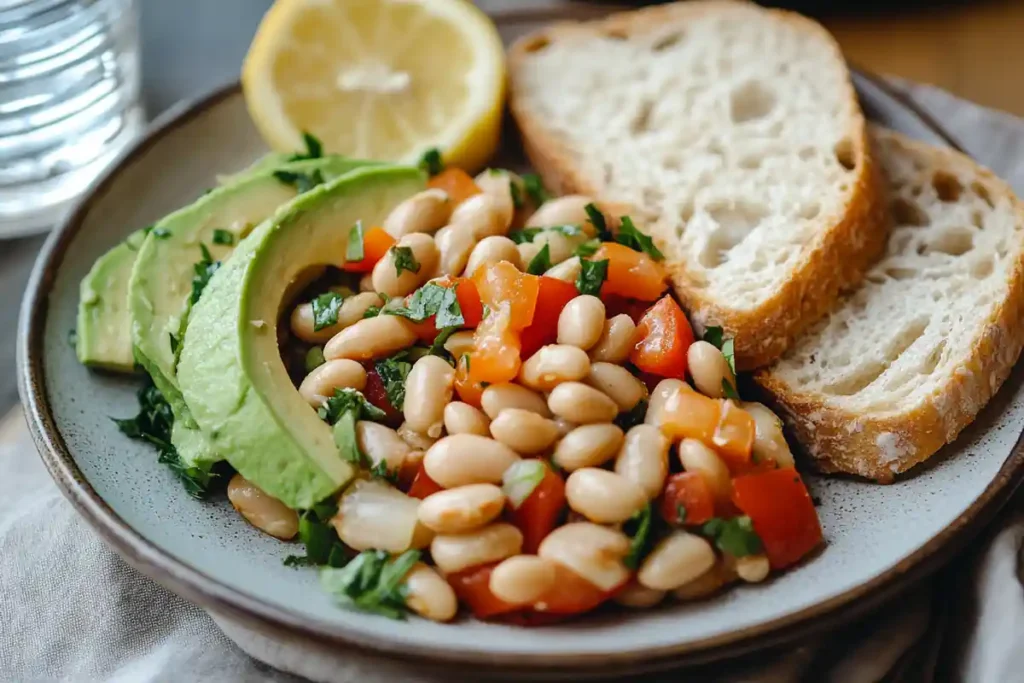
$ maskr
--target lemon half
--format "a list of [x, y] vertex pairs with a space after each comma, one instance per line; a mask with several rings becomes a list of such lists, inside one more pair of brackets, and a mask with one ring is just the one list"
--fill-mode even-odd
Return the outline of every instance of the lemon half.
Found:
[[439, 147], [446, 162], [473, 171], [483, 166], [498, 146], [505, 85], [504, 49], [493, 23], [477, 8], [465, 0], [277, 0], [262, 21], [243, 65], [242, 82], [248, 109], [263, 138], [277, 151], [291, 151], [301, 148], [303, 130], [318, 136], [327, 152], [381, 160], [415, 162], [429, 148]]

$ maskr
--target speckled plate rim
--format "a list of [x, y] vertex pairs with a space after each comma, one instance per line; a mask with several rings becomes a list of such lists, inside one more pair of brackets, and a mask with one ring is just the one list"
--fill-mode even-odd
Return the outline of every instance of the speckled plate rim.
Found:
[[[979, 532], [1011, 496], [1024, 477], [1024, 435], [1019, 436], [1012, 451], [992, 481], [964, 513], [907, 558], [873, 579], [800, 611], [762, 624], [675, 646], [640, 648], [610, 653], [599, 659], [581, 655], [510, 656], [480, 654], [451, 643], [436, 643], [436, 647], [398, 650], [394, 644], [343, 626], [314, 622], [298, 611], [279, 608], [219, 582], [169, 555], [135, 531], [103, 501], [79, 470], [58, 429], [44, 388], [43, 341], [49, 296], [58, 268], [96, 197], [104, 193], [131, 161], [145, 152], [170, 131], [198, 117], [223, 100], [237, 95], [241, 86], [234, 82], [198, 99], [172, 108], [152, 124], [146, 135], [129, 148], [90, 189], [44, 245], [33, 270], [21, 311], [17, 351], [19, 389], [31, 434], [46, 467], [64, 495], [109, 546], [136, 569], [195, 604], [271, 636], [282, 632], [392, 658], [439, 665], [464, 664], [482, 667], [480, 674], [500, 667], [501, 673], [598, 674], [602, 676], [707, 662], [781, 644], [813, 632], [833, 628], [866, 613], [906, 588], [909, 584], [935, 571]], [[955, 141], [934, 122], [880, 80], [860, 72], [857, 77], [902, 104], [931, 133], [955, 147]]]

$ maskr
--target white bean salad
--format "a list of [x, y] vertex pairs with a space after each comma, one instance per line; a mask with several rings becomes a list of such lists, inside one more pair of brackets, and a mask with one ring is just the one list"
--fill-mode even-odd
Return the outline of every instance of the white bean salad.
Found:
[[236, 474], [227, 489], [231, 504], [255, 527], [279, 539], [300, 539], [307, 551], [285, 562], [324, 566], [324, 585], [348, 605], [398, 618], [407, 610], [432, 620], [449, 621], [463, 605], [478, 618], [535, 625], [583, 613], [610, 602], [642, 610], [667, 598], [692, 601], [736, 581], [759, 582], [800, 560], [822, 542], [818, 519], [776, 417], [768, 407], [739, 399], [730, 338], [713, 326], [697, 341], [684, 312], [669, 293], [661, 251], [619, 208], [578, 195], [548, 198], [536, 177], [489, 169], [474, 179], [453, 167], [434, 174], [427, 189], [400, 203], [380, 226], [367, 226], [333, 281], [319, 280], [293, 304], [282, 349], [303, 399], [333, 426], [338, 448], [361, 472], [342, 492], [309, 510], [291, 510]]

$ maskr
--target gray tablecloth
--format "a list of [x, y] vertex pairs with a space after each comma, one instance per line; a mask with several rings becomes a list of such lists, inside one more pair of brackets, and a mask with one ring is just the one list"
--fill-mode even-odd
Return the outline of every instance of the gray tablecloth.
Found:
[[[208, 615], [132, 570], [103, 545], [54, 488], [21, 425], [8, 423], [0, 428], [15, 438], [0, 439], [0, 598], [0, 680], [27, 683], [38, 681], [109, 681], [139, 683], [163, 681], [296, 681], [295, 677], [271, 670], [245, 655], [220, 633]], [[775, 652], [711, 667], [686, 679], [785, 683], [802, 680], [844, 683], [941, 680], [994, 683], [1024, 680], [1024, 593], [1018, 568], [1024, 533], [1024, 497], [1019, 496], [997, 523], [963, 558], [877, 615], [833, 634]], [[921, 86], [907, 86], [912, 95], [975, 156], [1024, 192], [1024, 121], [963, 102], [944, 92]], [[351, 673], [350, 681], [372, 682], [383, 679], [371, 670]], [[679, 680], [678, 673], [649, 680]]]

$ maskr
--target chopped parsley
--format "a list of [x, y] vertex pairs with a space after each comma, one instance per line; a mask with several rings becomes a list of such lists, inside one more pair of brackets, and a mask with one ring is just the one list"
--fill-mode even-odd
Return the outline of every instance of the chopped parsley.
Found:
[[536, 235], [543, 231], [543, 228], [523, 228], [525, 229], [515, 230], [508, 233], [508, 237], [516, 244], [531, 243]]
[[533, 172], [522, 176], [523, 188], [526, 193], [534, 204], [539, 206], [552, 197], [545, 188], [539, 176]]
[[321, 419], [331, 424], [335, 424], [343, 415], [350, 413], [354, 415], [356, 420], [363, 419], [375, 421], [383, 421], [386, 416], [385, 412], [371, 403], [357, 390], [350, 388], [335, 389], [333, 396], [327, 399], [319, 409], [318, 414]]
[[152, 234], [154, 238], [163, 240], [168, 238], [171, 234], [169, 230], [165, 228], [161, 227], [152, 227], [147, 230], [149, 230], [148, 234]]
[[[718, 348], [727, 362], [733, 375], [736, 375], [734, 339], [725, 337], [723, 328], [719, 326], [710, 326], [705, 329], [703, 340]], [[723, 379], [723, 391], [728, 398], [740, 399], [736, 388], [727, 379]]]
[[212, 238], [213, 244], [224, 245], [230, 245], [234, 244], [234, 234], [227, 230], [217, 228], [219, 229], [214, 229]]
[[175, 448], [171, 443], [171, 435], [174, 419], [169, 403], [150, 380], [137, 393], [140, 410], [134, 418], [121, 419], [113, 418], [120, 431], [131, 438], [145, 441], [155, 446], [159, 452], [158, 462], [166, 464], [181, 481], [189, 495], [202, 499], [208, 493], [211, 481], [216, 475], [197, 467], [188, 467], [181, 460]]
[[375, 362], [375, 368], [383, 384], [389, 402], [397, 411], [402, 411], [404, 407], [405, 389], [405, 383], [412, 366], [408, 359], [408, 353], [404, 351], [392, 356]]
[[449, 352], [445, 349], [444, 344], [454, 333], [460, 329], [459, 326], [444, 327], [435, 338], [428, 351], [428, 355], [435, 355], [440, 357], [447, 361], [454, 366], [454, 361]]
[[728, 379], [723, 377], [722, 380], [722, 389], [724, 397], [728, 399], [741, 400], [737, 389]]
[[408, 591], [404, 580], [406, 576], [420, 558], [420, 551], [408, 550], [392, 560], [387, 552], [379, 550], [366, 550], [358, 555], [342, 568], [325, 568], [320, 571], [321, 585], [342, 605], [396, 619], [403, 619], [407, 611], [405, 600]]
[[724, 329], [720, 326], [710, 326], [706, 328], [702, 339], [721, 350], [724, 339]]
[[599, 296], [601, 288], [607, 277], [607, 273], [609, 260], [605, 259], [597, 261], [589, 261], [585, 260], [581, 261], [582, 268], [576, 280], [576, 286], [579, 293], [585, 295], [590, 295]]
[[587, 241], [577, 246], [572, 255], [584, 258], [592, 256], [600, 249], [602, 243], [599, 239], [595, 238]]
[[212, 277], [221, 266], [221, 262], [213, 260], [208, 248], [204, 244], [200, 244], [200, 248], [202, 255], [202, 259], [194, 265], [194, 274], [192, 280], [192, 289], [190, 298], [190, 302], [193, 306], [198, 302], [202, 294]]
[[632, 249], [646, 254], [656, 261], [660, 261], [664, 260], [664, 256], [654, 243], [652, 238], [641, 231], [637, 228], [629, 216], [621, 216], [621, 225], [615, 238], [617, 242]]
[[384, 307], [383, 312], [389, 314], [404, 317], [414, 322], [422, 322], [435, 315], [435, 326], [438, 330], [450, 327], [460, 327], [466, 323], [456, 293], [457, 286], [444, 287], [435, 283], [428, 283], [416, 290], [405, 305], [398, 304]]
[[419, 273], [421, 265], [416, 259], [411, 247], [405, 246], [392, 246], [391, 250], [396, 272], [396, 276], [400, 277], [405, 270], [414, 273]]
[[376, 317], [382, 312], [382, 307], [376, 305], [372, 305], [365, 310], [362, 317], [364, 319]]
[[337, 324], [338, 320], [338, 315], [344, 299], [341, 295], [333, 291], [329, 291], [314, 298], [311, 303], [314, 321], [314, 331], [319, 331]]
[[701, 528], [701, 533], [713, 541], [720, 550], [737, 558], [758, 554], [764, 549], [760, 538], [754, 530], [752, 521], [748, 515], [727, 519], [715, 517], [705, 523]]
[[321, 141], [315, 136], [307, 131], [302, 131], [302, 138], [307, 151], [293, 154], [288, 160], [293, 161], [322, 158], [323, 156], [323, 149]]
[[644, 422], [648, 406], [648, 399], [641, 399], [634, 407], [627, 411], [621, 413], [614, 419], [614, 423], [621, 428], [624, 432], [635, 426]]
[[533, 275], [543, 275], [546, 271], [552, 267], [549, 245], [544, 244], [540, 251], [532, 258], [527, 267], [527, 273]]
[[[515, 178], [506, 172], [509, 178], [509, 190], [514, 209], [521, 209], [524, 205], [524, 200], [521, 187], [520, 187]], [[497, 170], [499, 173], [504, 171]]]
[[358, 220], [349, 230], [347, 242], [345, 260], [350, 263], [363, 261], [365, 257], [364, 244], [364, 230], [362, 221]]
[[359, 446], [356, 425], [359, 413], [355, 410], [345, 410], [334, 424], [333, 432], [334, 440], [340, 456], [345, 460], [358, 467], [368, 468], [372, 466], [369, 456], [365, 454]]
[[338, 538], [336, 533], [330, 522], [337, 512], [337, 506], [332, 499], [327, 499], [302, 513], [299, 519], [298, 540], [305, 545], [306, 556], [289, 555], [284, 561], [285, 566], [311, 566], [326, 565], [334, 567], [340, 567], [346, 564], [348, 552]]
[[172, 353], [176, 358], [180, 347], [180, 341], [178, 337], [173, 333], [168, 332], [170, 348]]
[[294, 187], [300, 194], [304, 193], [325, 182], [323, 175], [320, 169], [316, 169], [308, 173], [280, 170], [274, 171], [272, 175], [281, 183]]
[[613, 241], [613, 236], [607, 225], [607, 222], [603, 214], [594, 203], [590, 203], [585, 206], [585, 211], [588, 217], [589, 222], [593, 225], [598, 235], [599, 241]]
[[307, 373], [311, 372], [322, 365], [326, 362], [323, 352], [323, 348], [319, 346], [312, 346], [307, 352], [305, 356], [304, 363], [305, 369]]
[[444, 169], [444, 165], [441, 153], [437, 148], [430, 148], [422, 156], [418, 165], [421, 170], [425, 171], [428, 175], [433, 176], [440, 174]]
[[652, 508], [650, 502], [646, 506], [633, 515], [623, 526], [624, 531], [631, 539], [629, 552], [623, 560], [623, 564], [629, 569], [636, 570], [650, 550], [652, 543]]
[[721, 351], [734, 375], [736, 372], [735, 360], [734, 339], [730, 338], [725, 340], [722, 344]]
[[393, 470], [389, 469], [386, 459], [382, 459], [368, 469], [370, 474], [373, 478], [381, 479], [395, 486], [399, 485], [399, 473], [397, 469]]

